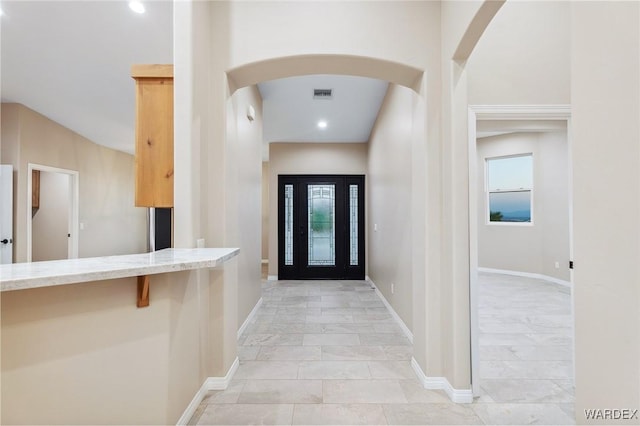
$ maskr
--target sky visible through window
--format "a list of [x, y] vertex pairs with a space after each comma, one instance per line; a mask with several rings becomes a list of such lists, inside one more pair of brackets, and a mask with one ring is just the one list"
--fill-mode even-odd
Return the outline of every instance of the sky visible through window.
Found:
[[489, 191], [523, 189], [531, 189], [533, 176], [532, 171], [532, 155], [523, 156], [488, 159]]

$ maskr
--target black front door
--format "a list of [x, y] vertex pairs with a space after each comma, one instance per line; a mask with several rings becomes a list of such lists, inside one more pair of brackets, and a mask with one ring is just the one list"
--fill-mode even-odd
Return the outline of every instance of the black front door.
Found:
[[364, 258], [364, 175], [280, 175], [278, 187], [278, 227], [279, 279], [364, 279], [365, 271]]

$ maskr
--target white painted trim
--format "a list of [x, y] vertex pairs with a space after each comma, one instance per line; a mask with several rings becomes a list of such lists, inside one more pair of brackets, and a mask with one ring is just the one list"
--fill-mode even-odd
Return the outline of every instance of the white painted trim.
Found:
[[551, 282], [567, 287], [571, 288], [572, 286], [571, 282], [563, 280], [553, 277], [541, 274], [499, 269], [490, 268], [478, 267], [478, 271], [481, 272], [494, 273], [521, 277], [538, 279]]
[[446, 377], [429, 377], [425, 374], [415, 358], [412, 358], [411, 365], [418, 378], [418, 379], [425, 389], [440, 390], [444, 390], [452, 401], [455, 403], [473, 403], [473, 394], [471, 389], [454, 389]]
[[257, 313], [259, 309], [263, 302], [263, 298], [260, 298], [239, 329], [238, 328], [237, 334], [237, 338], [239, 339], [251, 322]]
[[470, 315], [471, 367], [471, 383], [474, 396], [480, 396], [481, 389], [480, 388], [479, 368], [480, 364], [479, 349], [479, 316], [478, 273], [477, 269], [478, 265], [478, 220], [473, 220], [472, 217], [477, 217], [478, 207], [478, 191], [473, 189], [472, 185], [475, 181], [474, 177], [478, 176], [477, 145], [476, 135], [477, 133], [477, 122], [476, 115], [472, 109], [469, 109], [468, 116], [468, 128], [469, 134], [468, 141], [469, 184], [468, 199], [470, 216], [469, 225], [469, 281]]
[[571, 115], [571, 105], [469, 105], [469, 109], [475, 113], [477, 120], [568, 120]]
[[[573, 171], [573, 150], [572, 131], [571, 118], [567, 118], [567, 133], [568, 155], [568, 170], [569, 182], [568, 186], [569, 194], [569, 257], [570, 261], [574, 259], [574, 221], [573, 198], [574, 194]], [[574, 281], [574, 269], [570, 269], [571, 297], [572, 336], [575, 338], [572, 339], [572, 359], [573, 373], [572, 377], [576, 378], [576, 350], [575, 327], [576, 323], [575, 318], [575, 294], [573, 285]]]
[[261, 264], [268, 264], [269, 262], [269, 260], [267, 259], [261, 259]]
[[278, 281], [278, 276], [276, 275], [268, 275], [267, 280], [270, 281]]
[[198, 407], [208, 392], [212, 390], [223, 390], [227, 388], [239, 366], [239, 360], [236, 356], [236, 358], [229, 369], [227, 373], [224, 377], [210, 377], [206, 379], [190, 403], [176, 423], [178, 425], [187, 425], [190, 420], [195, 413]]
[[195, 413], [200, 404], [205, 397], [208, 391], [207, 386], [206, 388], [207, 382], [206, 380], [196, 393], [196, 394], [175, 425], [187, 425]]
[[229, 385], [239, 366], [239, 360], [237, 356], [229, 369], [227, 373], [224, 377], [209, 377], [205, 382], [208, 391], [215, 390], [225, 390]]
[[366, 280], [369, 282], [376, 293], [381, 299], [386, 307], [401, 329], [410, 342], [413, 344], [413, 334], [387, 300], [374, 283], [369, 276], [366, 276]]

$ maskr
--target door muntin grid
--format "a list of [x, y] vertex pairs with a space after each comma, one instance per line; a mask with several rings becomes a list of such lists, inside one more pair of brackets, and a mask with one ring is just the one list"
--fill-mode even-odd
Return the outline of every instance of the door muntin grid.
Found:
[[350, 266], [357, 266], [359, 261], [358, 260], [359, 256], [358, 249], [358, 185], [349, 185], [349, 250], [350, 260], [349, 262]]
[[336, 266], [336, 240], [335, 236], [336, 230], [335, 215], [336, 193], [334, 184], [317, 185], [307, 184], [308, 220], [308, 235], [307, 239], [308, 249], [308, 266]]
[[285, 245], [284, 249], [285, 255], [285, 259], [284, 264], [291, 267], [294, 263], [294, 258], [293, 254], [294, 248], [293, 237], [294, 223], [294, 214], [293, 207], [294, 189], [292, 184], [285, 184], [285, 202], [284, 200], [285, 217], [284, 225], [285, 231]]

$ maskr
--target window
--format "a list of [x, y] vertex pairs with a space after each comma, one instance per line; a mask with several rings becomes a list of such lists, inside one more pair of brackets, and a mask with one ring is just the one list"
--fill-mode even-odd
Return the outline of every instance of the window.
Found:
[[533, 157], [531, 153], [517, 156], [490, 158], [486, 159], [488, 220], [489, 223], [525, 223], [530, 224], [532, 220]]

